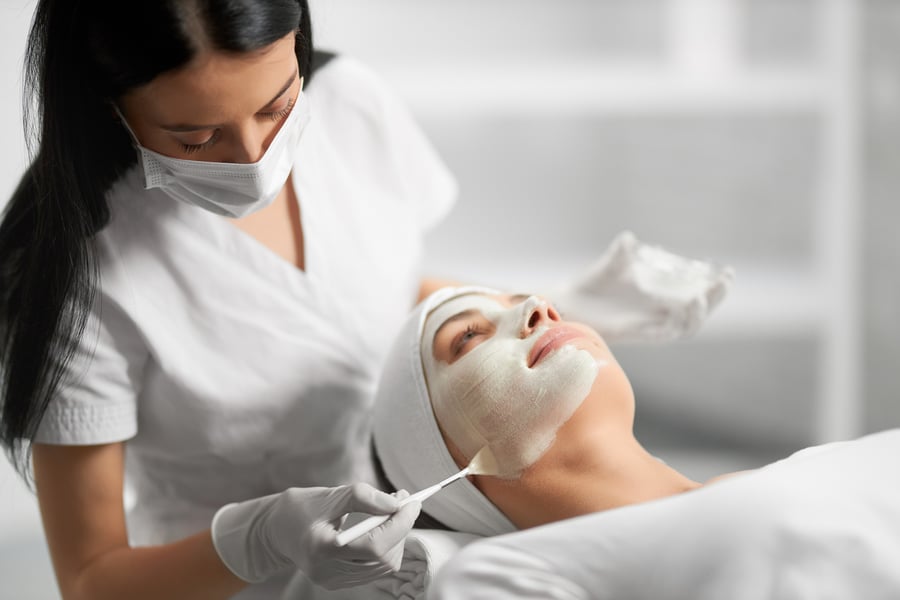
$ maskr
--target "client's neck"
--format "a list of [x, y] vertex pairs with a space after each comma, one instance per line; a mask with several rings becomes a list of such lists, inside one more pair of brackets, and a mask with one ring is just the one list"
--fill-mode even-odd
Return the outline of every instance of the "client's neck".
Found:
[[571, 435], [559, 438], [540, 460], [515, 480], [484, 479], [478, 483], [505, 514], [520, 528], [524, 528], [673, 495], [697, 488], [700, 484], [691, 480], [647, 452], [632, 435], [620, 434], [620, 439], [611, 438], [612, 431], [595, 431], [591, 440], [580, 440]]

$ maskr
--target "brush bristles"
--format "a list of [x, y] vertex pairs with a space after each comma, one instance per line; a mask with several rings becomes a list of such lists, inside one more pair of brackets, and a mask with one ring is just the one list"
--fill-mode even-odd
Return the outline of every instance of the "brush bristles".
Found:
[[493, 453], [488, 446], [484, 446], [477, 452], [468, 465], [469, 470], [469, 474], [476, 475], [495, 475], [499, 473], [499, 466]]

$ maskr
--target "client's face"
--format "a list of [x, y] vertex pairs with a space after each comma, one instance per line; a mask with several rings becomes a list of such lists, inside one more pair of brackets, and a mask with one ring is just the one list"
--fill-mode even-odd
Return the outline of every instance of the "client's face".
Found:
[[533, 296], [491, 296], [471, 294], [457, 297], [435, 308], [426, 319], [422, 341], [422, 359], [435, 416], [452, 452], [462, 455], [465, 463], [484, 446], [488, 447], [500, 468], [500, 477], [516, 478], [551, 446], [560, 427], [569, 420], [590, 393], [596, 379], [602, 377], [605, 369], [618, 367], [607, 346], [595, 331], [582, 324], [562, 321], [556, 310], [545, 301]]

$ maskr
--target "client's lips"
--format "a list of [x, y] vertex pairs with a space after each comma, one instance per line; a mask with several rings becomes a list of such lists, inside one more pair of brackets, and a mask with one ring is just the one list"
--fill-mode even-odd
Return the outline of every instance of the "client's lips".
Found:
[[528, 355], [528, 368], [532, 368], [539, 362], [555, 350], [565, 345], [572, 340], [578, 338], [583, 337], [584, 333], [576, 329], [562, 325], [550, 329], [545, 333], [536, 341]]

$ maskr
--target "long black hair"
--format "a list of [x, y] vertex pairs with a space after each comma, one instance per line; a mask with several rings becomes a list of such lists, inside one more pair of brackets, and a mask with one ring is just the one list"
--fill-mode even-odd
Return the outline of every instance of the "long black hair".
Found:
[[137, 161], [127, 133], [112, 111], [112, 104], [127, 91], [186, 64], [200, 47], [229, 52], [245, 52], [262, 48], [295, 31], [300, 74], [310, 74], [313, 47], [307, 0], [133, 0], [124, 3], [113, 0], [38, 0], [29, 34], [24, 65], [25, 134], [32, 160], [5, 209], [0, 229], [0, 441], [13, 464], [26, 476], [29, 447], [82, 331], [99, 280], [92, 237], [106, 225], [110, 214], [105, 195], [114, 182]]

